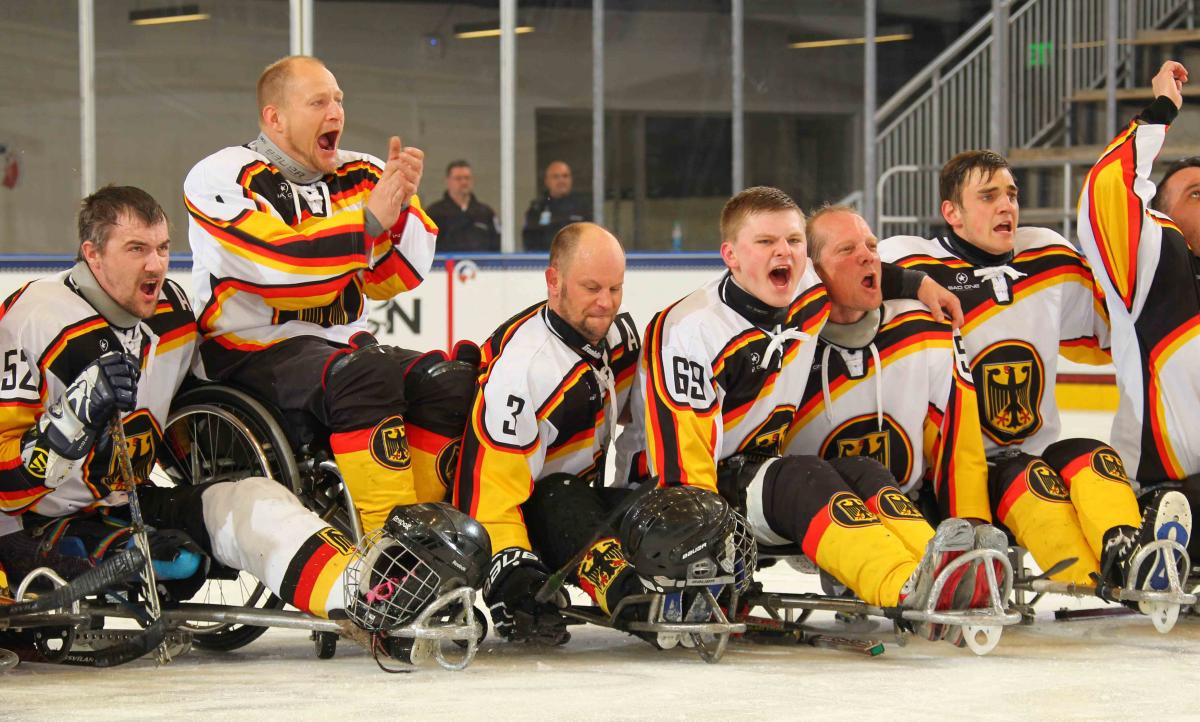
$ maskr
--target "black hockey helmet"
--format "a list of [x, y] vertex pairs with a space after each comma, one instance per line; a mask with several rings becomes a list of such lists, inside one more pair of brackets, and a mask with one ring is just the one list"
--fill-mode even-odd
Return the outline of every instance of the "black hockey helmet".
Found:
[[491, 558], [490, 538], [481, 524], [448, 504], [436, 502], [394, 507], [382, 528], [363, 537], [346, 573], [346, 608], [352, 619], [366, 630], [381, 631], [408, 623], [442, 593], [465, 586], [477, 589], [482, 583]]
[[728, 581], [740, 581], [738, 573], [745, 574], [745, 551], [739, 547], [747, 541], [753, 554], [753, 544], [736, 514], [726, 501], [717, 494], [693, 487], [680, 486], [652, 490], [633, 503], [620, 524], [619, 537], [627, 558], [638, 574], [660, 588], [684, 586], [726, 577]]

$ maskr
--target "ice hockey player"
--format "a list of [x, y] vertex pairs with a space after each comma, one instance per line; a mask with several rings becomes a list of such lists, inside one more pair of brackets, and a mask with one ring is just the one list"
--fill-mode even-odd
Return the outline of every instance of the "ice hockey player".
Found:
[[[1079, 240], [1103, 291], [1112, 325], [1113, 357], [1120, 396], [1111, 441], [1142, 488], [1182, 488], [1193, 506], [1200, 503], [1200, 429], [1196, 404], [1200, 396], [1200, 244], [1200, 158], [1193, 157], [1175, 163], [1166, 171], [1156, 191], [1150, 180], [1151, 169], [1183, 101], [1181, 88], [1188, 78], [1186, 67], [1168, 60], [1150, 82], [1156, 99], [1113, 140], [1087, 177], [1079, 205]], [[1193, 538], [1190, 555], [1196, 560], [1200, 547]]]
[[962, 332], [969, 367], [976, 387], [979, 415], [989, 467], [989, 492], [994, 518], [1006, 527], [1044, 570], [1067, 559], [1077, 560], [1054, 578], [1089, 585], [1098, 580], [1117, 587], [1166, 584], [1165, 574], [1150, 574], [1150, 564], [1133, 580], [1128, 567], [1140, 545], [1153, 538], [1157, 528], [1169, 526], [1187, 538], [1191, 512], [1179, 493], [1161, 495], [1148, 505], [1144, 519], [1120, 456], [1107, 444], [1087, 438], [1059, 439], [1061, 424], [1055, 396], [1059, 354], [1083, 363], [1108, 363], [1108, 320], [1090, 268], [1080, 254], [1054, 230], [1019, 226], [1018, 188], [1006, 160], [992, 151], [974, 150], [958, 154], [943, 166], [940, 176], [941, 213], [948, 227], [944, 236], [928, 239], [903, 235], [886, 239], [878, 246], [882, 259], [925, 272], [961, 297], [965, 319]]
[[[123, 425], [146, 524], [153, 528], [150, 544], [165, 604], [186, 600], [204, 582], [210, 560], [251, 573], [289, 604], [318, 616], [338, 616], [347, 606], [344, 593], [345, 571], [355, 555], [354, 543], [303, 506], [283, 485], [264, 477], [194, 486], [162, 487], [145, 482], [157, 461], [170, 465], [172, 457], [162, 437], [172, 398], [193, 363], [197, 340], [196, 323], [182, 289], [167, 277], [170, 242], [167, 219], [159, 203], [139, 188], [107, 186], [83, 200], [79, 216], [79, 259], [74, 268], [33, 281], [9, 296], [0, 309], [0, 341], [9, 368], [0, 392], [0, 559], [14, 586], [31, 567], [48, 564], [70, 578], [130, 541], [127, 490], [117, 483], [118, 467], [108, 424], [118, 415]], [[449, 507], [443, 507], [465, 531], [487, 540], [479, 526]], [[489, 555], [474, 542], [460, 556]]]
[[[591, 546], [570, 577], [572, 582], [583, 588], [606, 614], [622, 595], [644, 591], [622, 551], [615, 528], [595, 539], [597, 529], [628, 490], [604, 488], [606, 453], [619, 423], [629, 419], [628, 403], [641, 342], [631, 316], [621, 308], [626, 259], [619, 241], [602, 227], [589, 223], [574, 223], [562, 228], [552, 240], [546, 278], [548, 297], [504, 322], [483, 345], [483, 365], [460, 457], [456, 505], [487, 527], [495, 553], [483, 592], [499, 634], [509, 639], [560, 645], [570, 637], [555, 602], [538, 603], [534, 598], [553, 570], [569, 562], [586, 544]], [[629, 466], [642, 444], [635, 435], [621, 434], [619, 466]]]

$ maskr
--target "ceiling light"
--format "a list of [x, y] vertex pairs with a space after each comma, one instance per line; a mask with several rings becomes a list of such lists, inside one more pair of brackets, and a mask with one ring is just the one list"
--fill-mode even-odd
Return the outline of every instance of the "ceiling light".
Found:
[[[501, 30], [497, 21], [464, 23], [454, 25], [453, 32], [455, 38], [462, 39], [497, 37], [501, 35]], [[525, 34], [534, 32], [535, 27], [531, 25], [518, 25], [515, 29], [515, 34]]]
[[[865, 36], [855, 38], [841, 38], [835, 39], [791, 42], [787, 46], [792, 49], [805, 49], [857, 45], [865, 45]], [[911, 40], [913, 36], [909, 33], [898, 33], [894, 34], [876, 36], [875, 40], [876, 44]]]
[[211, 17], [209, 13], [201, 12], [197, 4], [182, 5], [145, 9], [130, 10], [129, 20], [132, 25], [155, 25], [206, 20]]

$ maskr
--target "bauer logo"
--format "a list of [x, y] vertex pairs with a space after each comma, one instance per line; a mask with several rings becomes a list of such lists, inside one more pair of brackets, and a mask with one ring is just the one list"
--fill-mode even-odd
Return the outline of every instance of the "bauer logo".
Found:
[[1098, 475], [1110, 480], [1124, 483], [1128, 483], [1128, 476], [1122, 461], [1115, 451], [1108, 449], [1099, 449], [1092, 454], [1091, 467]]
[[408, 469], [411, 462], [410, 453], [403, 419], [397, 415], [388, 418], [378, 424], [373, 431], [370, 441], [370, 452], [373, 459], [382, 466], [396, 470]]
[[829, 503], [828, 508], [831, 519], [837, 525], [848, 528], [865, 526], [880, 523], [878, 518], [871, 512], [861, 499], [848, 492], [839, 492], [832, 497]]
[[697, 553], [705, 549], [707, 545], [706, 543], [703, 543], [687, 551], [682, 555], [681, 560], [685, 560]]

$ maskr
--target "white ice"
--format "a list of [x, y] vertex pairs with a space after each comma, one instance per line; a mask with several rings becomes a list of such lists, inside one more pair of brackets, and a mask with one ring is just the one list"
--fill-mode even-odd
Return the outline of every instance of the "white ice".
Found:
[[[105, 671], [24, 663], [0, 677], [0, 719], [33, 720], [230, 719], [317, 720], [337, 719], [406, 720], [635, 720], [952, 719], [1200, 719], [1200, 617], [1183, 618], [1167, 636], [1158, 633], [1147, 618], [1135, 615], [1069, 622], [1053, 621], [1054, 609], [1105, 606], [1097, 601], [1056, 597], [1042, 600], [1035, 625], [1008, 628], [996, 650], [983, 658], [941, 642], [911, 640], [906, 647], [890, 644], [880, 658], [804, 646], [732, 645], [720, 664], [708, 665], [690, 650], [657, 651], [633, 637], [598, 627], [575, 627], [570, 644], [552, 650], [486, 640], [472, 666], [460, 673], [425, 667], [411, 674], [389, 675], [378, 670], [367, 652], [344, 640], [333, 660], [317, 660], [306, 632], [275, 629], [247, 647], [227, 654], [194, 650], [161, 668], [148, 659]], [[758, 575], [769, 590], [816, 591], [817, 581], [780, 565]], [[1069, 428], [1078, 433], [1108, 434], [1100, 419], [1074, 419]], [[880, 639], [890, 639], [888, 627], [880, 627]], [[813, 617], [833, 624], [829, 614]]]

